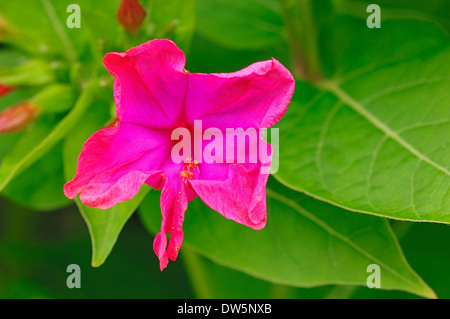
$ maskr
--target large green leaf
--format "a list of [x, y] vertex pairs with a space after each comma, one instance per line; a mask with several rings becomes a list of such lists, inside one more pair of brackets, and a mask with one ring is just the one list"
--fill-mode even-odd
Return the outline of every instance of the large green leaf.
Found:
[[[120, 203], [109, 209], [103, 210], [85, 206], [76, 198], [77, 205], [88, 227], [91, 236], [92, 246], [92, 265], [96, 267], [102, 265], [114, 246], [123, 227], [129, 218], [137, 208], [144, 197], [149, 190], [149, 187], [143, 187], [139, 193], [132, 199], [126, 202]], [[80, 123], [77, 126], [65, 139], [63, 152], [64, 168], [66, 179], [72, 179], [75, 173], [77, 163], [77, 159], [82, 149], [84, 142], [94, 133], [103, 126], [110, 120], [109, 103], [100, 100], [92, 104]]]
[[[401, 221], [391, 221], [392, 227], [399, 240], [405, 255], [410, 263], [432, 288], [440, 299], [446, 299], [450, 298], [450, 287], [447, 274], [450, 267], [450, 233], [447, 225], [428, 223], [416, 223]], [[392, 298], [410, 298], [411, 296], [407, 294], [400, 295], [392, 292], [369, 289], [362, 287], [349, 289], [348, 297], [355, 298], [379, 298], [383, 299]]]
[[329, 77], [314, 86], [298, 80], [294, 99], [286, 115], [280, 123], [280, 167], [276, 177], [290, 187], [347, 209], [395, 218], [421, 221], [450, 222], [450, 120], [450, 66], [448, 62], [450, 58], [449, 37], [443, 30], [430, 23], [410, 20], [392, 20], [384, 22], [381, 29], [369, 29], [360, 26], [365, 22], [357, 19], [340, 18], [332, 25], [334, 34], [326, 33], [321, 43], [323, 73]]
[[116, 205], [110, 209], [104, 210], [94, 208], [85, 206], [76, 198], [76, 202], [83, 217], [88, 227], [90, 233], [92, 244], [92, 267], [98, 267], [102, 265], [112, 250], [123, 227], [128, 220], [138, 207], [150, 189], [147, 185], [143, 186], [138, 194], [130, 200]]
[[[259, 232], [226, 219], [206, 206], [197, 198], [189, 204], [184, 223], [184, 244], [192, 248], [219, 263], [272, 282], [301, 287], [310, 287], [329, 284], [365, 285], [368, 275], [366, 271], [368, 264], [378, 264], [381, 268], [382, 276], [381, 287], [385, 289], [395, 289], [408, 291], [425, 297], [434, 297], [434, 293], [414, 272], [405, 260], [399, 246], [386, 221], [377, 217], [351, 213], [287, 189], [275, 182], [268, 188], [268, 222], [265, 228]], [[161, 217], [157, 192], [152, 192], [146, 197], [139, 210], [141, 218], [149, 230], [154, 233], [159, 232]]]
[[284, 28], [280, 13], [280, 8], [276, 0], [196, 0], [197, 24], [197, 32], [206, 38], [223, 46], [236, 49], [260, 49], [282, 44]]
[[181, 258], [186, 267], [192, 286], [197, 298], [242, 299], [264, 298], [281, 299], [316, 298], [326, 298], [331, 292], [335, 290], [335, 286], [323, 286], [311, 288], [297, 288], [285, 285], [271, 283], [267, 281], [259, 279], [236, 270], [220, 265], [201, 255], [189, 247], [183, 247], [181, 254]]

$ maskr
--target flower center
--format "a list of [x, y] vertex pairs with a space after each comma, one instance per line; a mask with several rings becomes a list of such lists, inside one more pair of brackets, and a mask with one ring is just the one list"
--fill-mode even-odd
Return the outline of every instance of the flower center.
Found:
[[182, 180], [186, 183], [189, 180], [193, 179], [195, 175], [199, 174], [199, 163], [191, 158], [187, 158], [184, 163], [183, 165], [183, 169], [180, 171], [179, 175]]

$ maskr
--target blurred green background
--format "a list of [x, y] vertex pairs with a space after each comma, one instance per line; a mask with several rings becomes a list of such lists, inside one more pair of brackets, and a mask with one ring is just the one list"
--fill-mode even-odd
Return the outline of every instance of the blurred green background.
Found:
[[[434, 123], [427, 132], [403, 137], [421, 153], [429, 143], [438, 150], [429, 151], [430, 160], [449, 170], [450, 146], [448, 121], [450, 110], [448, 79], [450, 9], [448, 1], [378, 0], [381, 11], [381, 29], [369, 29], [366, 24], [368, 1], [358, 0], [141, 0], [147, 15], [138, 34], [132, 35], [116, 21], [120, 1], [78, 1], [81, 11], [81, 29], [68, 29], [65, 24], [71, 0], [0, 0], [0, 83], [15, 87], [14, 91], [0, 98], [0, 111], [24, 101], [32, 101], [42, 109], [37, 120], [19, 133], [0, 134], [0, 298], [410, 298], [431, 297], [450, 298], [450, 247], [448, 174], [440, 175], [400, 157], [403, 151], [394, 147], [370, 168], [378, 178], [371, 208], [363, 199], [367, 188], [352, 185], [368, 178], [358, 168], [346, 170], [349, 151], [356, 158], [365, 158], [375, 153], [371, 140], [376, 134], [348, 113], [337, 116], [339, 127], [329, 127], [334, 149], [323, 148], [325, 177], [305, 164], [316, 156], [308, 151], [326, 142], [320, 130], [336, 103], [328, 92], [320, 97], [320, 91], [338, 92], [331, 82], [340, 83], [356, 99], [370, 98], [370, 93], [392, 89], [393, 85], [424, 77], [429, 86], [401, 94], [393, 94], [379, 105], [366, 104], [371, 112], [400, 130], [423, 123]], [[62, 191], [64, 183], [72, 177], [82, 144], [91, 134], [114, 119], [112, 78], [101, 63], [104, 53], [114, 51], [120, 52], [154, 38], [171, 38], [186, 53], [186, 68], [191, 72], [233, 72], [256, 62], [274, 57], [291, 70], [297, 80], [295, 96], [287, 114], [280, 122], [280, 172], [269, 180], [268, 227], [257, 234], [212, 212], [198, 199], [190, 203], [186, 216], [184, 244], [178, 259], [162, 272], [152, 248], [153, 236], [160, 225], [159, 193], [145, 189], [131, 202], [103, 214], [66, 199]], [[367, 264], [375, 260], [382, 262], [382, 289], [370, 289], [365, 286]], [[410, 195], [411, 176], [405, 172], [420, 170], [416, 207], [403, 207], [403, 200]], [[68, 264], [78, 264], [81, 268], [81, 289], [69, 289], [66, 285]], [[327, 179], [329, 190], [317, 185], [319, 179]], [[345, 186], [343, 194], [332, 185]], [[114, 227], [105, 229], [109, 217]], [[447, 79], [434, 86], [434, 79]]]

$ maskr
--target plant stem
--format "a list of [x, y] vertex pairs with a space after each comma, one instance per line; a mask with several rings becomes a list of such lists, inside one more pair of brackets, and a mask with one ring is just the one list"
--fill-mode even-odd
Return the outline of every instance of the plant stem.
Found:
[[306, 79], [315, 82], [319, 81], [321, 77], [318, 43], [318, 33], [317, 26], [314, 20], [314, 16], [312, 8], [312, 0], [280, 0], [281, 7], [285, 24], [288, 30], [288, 39], [291, 51], [293, 70], [295, 77]]

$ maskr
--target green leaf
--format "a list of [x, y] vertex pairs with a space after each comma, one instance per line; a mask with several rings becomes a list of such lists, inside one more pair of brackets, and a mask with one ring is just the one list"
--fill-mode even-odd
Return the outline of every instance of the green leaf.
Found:
[[197, 23], [196, 30], [201, 35], [211, 41], [226, 47], [237, 49], [261, 49], [283, 44], [283, 24], [280, 14], [280, 9], [276, 0], [248, 0], [244, 1], [238, 0], [196, 0]]
[[[149, 190], [149, 187], [144, 186], [134, 198], [126, 202], [120, 203], [109, 209], [103, 210], [85, 206], [80, 202], [78, 198], [75, 201], [88, 227], [90, 233], [92, 244], [92, 266], [97, 267], [103, 264], [113, 248], [122, 229], [126, 222], [137, 208]], [[83, 121], [78, 124], [76, 130], [72, 131], [65, 139], [63, 152], [64, 168], [66, 179], [68, 180], [72, 179], [75, 173], [78, 157], [81, 152], [84, 142], [94, 133], [107, 123], [110, 119], [109, 108], [110, 110], [109, 102], [102, 101], [98, 101], [89, 108], [84, 117]]]
[[43, 117], [28, 130], [20, 139], [11, 151], [7, 155], [3, 157], [0, 166], [0, 192], [6, 187], [11, 180], [43, 156], [55, 146], [74, 127], [82, 117], [88, 107], [91, 103], [99, 84], [97, 79], [93, 79], [88, 82], [72, 110], [59, 122], [47, 117]]
[[90, 233], [92, 244], [92, 267], [98, 267], [102, 265], [112, 250], [123, 227], [128, 220], [140, 204], [150, 189], [150, 187], [144, 185], [136, 196], [128, 201], [120, 203], [109, 209], [103, 210], [85, 206], [77, 198], [76, 201], [77, 205], [88, 227]]
[[[410, 263], [430, 286], [431, 286], [436, 293], [438, 298], [442, 299], [446, 299], [450, 298], [450, 278], [447, 274], [450, 267], [450, 256], [448, 253], [450, 250], [450, 233], [447, 225], [428, 223], [414, 223], [408, 222], [391, 220], [392, 227], [399, 240], [405, 255]], [[383, 291], [359, 287], [350, 293], [349, 297], [358, 299], [365, 298], [389, 299], [396, 298], [412, 298], [408, 295], [393, 295], [393, 292]]]
[[414, 267], [433, 288], [436, 291], [438, 298], [450, 299], [450, 277], [447, 275], [450, 268], [450, 233], [447, 225], [443, 225], [422, 223], [409, 223], [394, 221], [393, 226], [401, 236], [400, 242], [404, 250], [405, 255]]
[[[204, 205], [198, 198], [190, 202], [183, 227], [184, 231], [184, 243], [204, 255], [219, 263], [271, 282], [300, 287], [311, 287], [329, 284], [366, 285], [368, 274], [366, 270], [369, 264], [379, 264], [382, 273], [381, 288], [402, 290], [432, 298], [435, 294], [408, 265], [395, 238], [386, 220], [377, 217], [351, 213], [284, 188], [277, 183], [273, 183], [267, 191], [268, 223], [262, 231], [256, 231], [224, 218]], [[153, 192], [146, 197], [139, 210], [142, 221], [153, 234], [159, 231], [161, 218], [158, 196]]]
[[330, 78], [313, 85], [298, 80], [294, 100], [285, 116], [280, 122], [280, 167], [276, 177], [288, 186], [349, 210], [414, 221], [450, 222], [450, 148], [448, 143], [450, 139], [450, 95], [448, 90], [450, 78], [450, 56], [449, 37], [442, 29], [426, 22], [407, 20], [384, 21], [381, 29], [370, 29], [362, 27], [363, 21], [351, 18], [339, 18], [332, 27], [335, 35], [322, 39], [322, 64], [324, 72]]
[[184, 246], [181, 252], [181, 258], [187, 269], [190, 281], [197, 298], [202, 299], [255, 299], [253, 298], [262, 299], [266, 298], [277, 299], [323, 298], [336, 288], [332, 286], [324, 286], [312, 288], [295, 288], [291, 286], [276, 284], [250, 276], [241, 272], [218, 264], [202, 256], [189, 247]]

